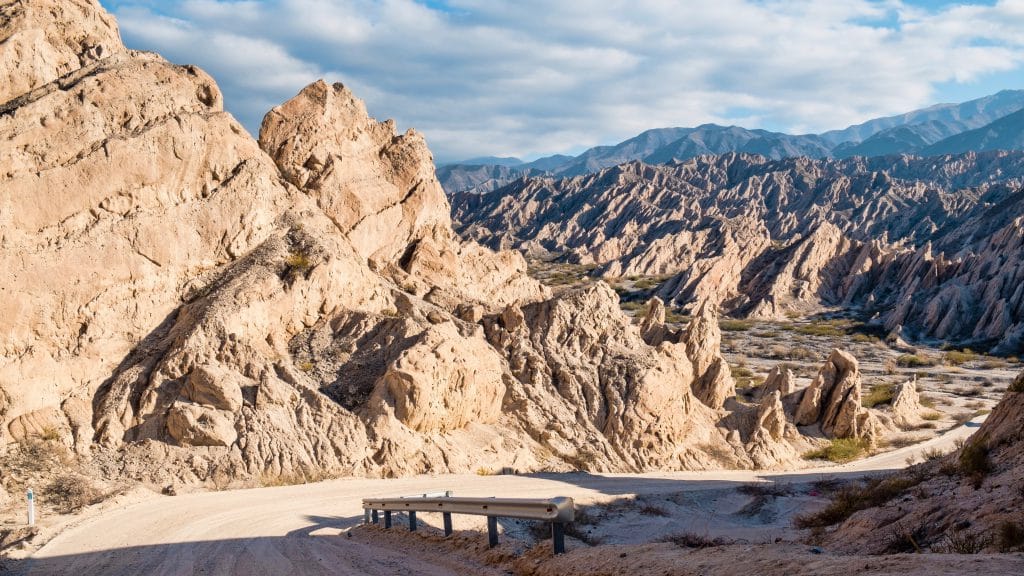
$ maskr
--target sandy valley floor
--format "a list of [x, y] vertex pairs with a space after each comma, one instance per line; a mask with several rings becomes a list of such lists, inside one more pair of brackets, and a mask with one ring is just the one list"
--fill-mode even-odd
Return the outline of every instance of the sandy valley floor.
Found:
[[[832, 555], [793, 541], [797, 535], [788, 525], [794, 511], [824, 501], [808, 488], [814, 481], [902, 467], [910, 455], [932, 448], [950, 449], [957, 438], [967, 436], [977, 427], [977, 420], [933, 440], [842, 466], [772, 474], [738, 471], [630, 475], [554, 474], [490, 476], [425, 476], [392, 480], [346, 479], [296, 486], [152, 497], [107, 511], [66, 529], [27, 559], [16, 561], [7, 568], [21, 574], [246, 574], [500, 574], [733, 573], [738, 561], [761, 573], [840, 573], [854, 566], [862, 573], [897, 573], [946, 574], [975, 572], [1010, 573], [1024, 571], [1024, 558], [1017, 556], [947, 556], [864, 558]], [[568, 555], [552, 559], [545, 543], [534, 544], [524, 523], [502, 520], [503, 544], [495, 550], [487, 551], [478, 529], [483, 519], [456, 516], [457, 537], [444, 542], [431, 527], [440, 519], [422, 515], [428, 526], [411, 536], [399, 519], [391, 531], [361, 526], [361, 499], [368, 496], [405, 495], [448, 489], [465, 496], [570, 497], [603, 515], [579, 540], [570, 538]], [[739, 488], [759, 482], [791, 485], [791, 496], [761, 507], [755, 514], [740, 514], [752, 498]], [[708, 535], [731, 534], [734, 544], [694, 551], [657, 541], [678, 532], [696, 532]]]

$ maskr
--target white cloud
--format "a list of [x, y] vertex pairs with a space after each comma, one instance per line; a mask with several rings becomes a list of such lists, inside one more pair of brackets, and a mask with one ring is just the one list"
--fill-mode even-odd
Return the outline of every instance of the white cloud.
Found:
[[522, 155], [556, 152], [623, 139], [647, 128], [719, 122], [799, 132], [825, 130], [930, 104], [940, 96], [935, 87], [948, 83], [983, 82], [988, 75], [1021, 69], [1024, 63], [1024, 0], [1004, 0], [992, 5], [963, 5], [931, 10], [894, 0], [838, 2], [806, 0], [719, 0], [715, 3], [648, 0], [511, 1], [449, 0], [441, 10], [408, 0], [288, 0], [250, 1], [188, 0], [157, 12], [147, 0], [105, 0], [118, 15], [125, 38], [132, 47], [157, 50], [174, 61], [195, 63], [207, 69], [220, 82], [229, 109], [255, 131], [264, 112], [319, 77], [346, 83], [367, 101], [370, 112], [422, 130], [439, 159], [491, 154]]

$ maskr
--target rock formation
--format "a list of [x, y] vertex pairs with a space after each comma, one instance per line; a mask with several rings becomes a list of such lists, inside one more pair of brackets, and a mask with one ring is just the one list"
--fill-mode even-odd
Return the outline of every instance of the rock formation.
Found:
[[453, 194], [455, 217], [463, 233], [493, 247], [518, 247], [561, 257], [570, 262], [595, 265], [595, 276], [669, 276], [655, 292], [666, 302], [694, 311], [707, 300], [717, 303], [726, 314], [783, 320], [787, 314], [816, 312], [824, 305], [858, 309], [887, 330], [902, 324], [909, 338], [933, 337], [982, 347], [997, 343], [999, 351], [1014, 352], [1023, 345], [1024, 317], [1018, 292], [1024, 205], [1019, 191], [1024, 179], [1024, 152], [984, 152], [934, 158], [890, 157], [825, 160], [794, 158], [774, 161], [746, 154], [728, 154], [654, 166], [635, 161], [570, 179], [531, 178], [519, 180], [489, 194]]
[[806, 388], [794, 416], [794, 423], [799, 426], [817, 425], [821, 432], [826, 436], [834, 438], [864, 438], [873, 441], [878, 433], [876, 417], [861, 405], [861, 377], [857, 360], [847, 352], [836, 349], [829, 356], [810, 385]]
[[781, 365], [777, 365], [770, 370], [763, 384], [760, 389], [762, 395], [766, 397], [777, 391], [783, 397], [790, 395], [794, 392], [795, 380], [795, 376], [789, 367]]
[[[1021, 526], [1020, 510], [1024, 503], [1020, 482], [1024, 466], [1024, 375], [1022, 373], [981, 426], [963, 447], [941, 458], [924, 462], [902, 473], [897, 480], [911, 485], [884, 504], [857, 512], [826, 534], [824, 545], [838, 552], [889, 553], [912, 549], [914, 544], [921, 549], [942, 552], [964, 552], [951, 544], [956, 542], [976, 544], [978, 551], [1018, 551], [1021, 545], [1012, 528]], [[886, 538], [878, 538], [877, 534], [886, 534]], [[915, 540], [911, 545], [908, 535]]]
[[780, 392], [776, 390], [765, 396], [761, 401], [758, 407], [752, 434], [746, 448], [756, 468], [770, 468], [782, 462], [789, 462], [797, 458], [798, 454], [791, 443], [799, 439], [799, 432], [787, 419], [781, 398]]
[[[433, 172], [432, 157], [419, 133], [394, 134], [394, 123], [369, 119], [363, 104], [341, 85], [316, 82], [266, 115], [257, 144], [223, 108], [213, 79], [194, 67], [173, 65], [154, 54], [130, 51], [121, 46], [112, 20], [96, 3], [82, 0], [43, 0], [0, 4], [5, 43], [0, 58], [7, 94], [0, 122], [0, 265], [9, 272], [0, 281], [0, 445], [52, 432], [111, 476], [191, 483], [266, 476], [379, 475], [468, 471], [483, 468], [632, 470], [754, 465], [720, 423], [724, 399], [733, 393], [728, 367], [720, 356], [716, 305], [705, 305], [683, 335], [665, 330], [655, 306], [643, 330], [622, 313], [615, 293], [603, 282], [555, 296], [527, 276], [523, 256], [462, 241], [451, 229], [448, 205]], [[758, 446], [759, 462], [769, 466], [771, 448]], [[762, 424], [775, 439], [769, 413]], [[734, 453], [727, 463], [710, 455]]]
[[891, 415], [894, 425], [906, 429], [911, 428], [923, 422], [921, 415], [923, 409], [917, 389], [916, 378], [896, 385], [891, 406]]

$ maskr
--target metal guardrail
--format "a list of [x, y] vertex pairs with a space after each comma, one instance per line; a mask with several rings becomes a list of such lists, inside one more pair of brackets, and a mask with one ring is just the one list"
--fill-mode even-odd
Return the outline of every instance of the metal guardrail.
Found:
[[410, 532], [417, 529], [416, 512], [440, 512], [443, 516], [444, 532], [446, 537], [452, 534], [452, 514], [482, 515], [487, 517], [489, 546], [493, 548], [498, 544], [497, 521], [499, 517], [545, 521], [550, 523], [555, 555], [565, 553], [564, 534], [565, 523], [574, 521], [574, 506], [572, 498], [562, 497], [547, 499], [475, 498], [427, 495], [423, 497], [364, 499], [362, 503], [364, 511], [364, 523], [380, 524], [380, 511], [384, 517], [384, 529], [391, 528], [392, 523], [391, 512], [404, 512], [408, 514]]

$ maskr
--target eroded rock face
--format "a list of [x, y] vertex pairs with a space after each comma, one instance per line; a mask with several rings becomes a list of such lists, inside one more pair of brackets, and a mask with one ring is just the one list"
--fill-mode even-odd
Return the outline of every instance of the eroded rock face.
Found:
[[761, 388], [761, 394], [766, 397], [778, 391], [783, 398], [793, 393], [795, 384], [795, 376], [790, 368], [781, 365], [777, 365], [770, 370]]
[[[603, 283], [555, 297], [525, 274], [525, 263], [518, 253], [494, 252], [455, 236], [423, 137], [368, 118], [364, 105], [342, 86], [316, 82], [266, 116], [258, 146], [223, 108], [214, 80], [194, 67], [174, 66], [155, 55], [128, 51], [118, 44], [74, 63], [9, 72], [37, 89], [10, 102], [0, 120], [0, 263], [8, 273], [0, 278], [0, 413], [3, 443], [53, 428], [80, 453], [91, 451], [109, 476], [190, 483], [278, 474], [315, 477], [322, 473], [390, 476], [428, 472], [465, 472], [482, 468], [632, 470], [721, 466], [708, 454], [734, 450], [733, 465], [752, 465], [744, 452], [714, 425], [721, 415], [694, 397], [695, 386], [715, 405], [728, 390], [728, 368], [721, 360], [713, 306], [686, 332], [648, 343], [620, 309], [614, 292]], [[21, 30], [25, 10], [53, 21], [31, 26], [61, 31], [93, 22], [105, 47], [102, 25], [113, 23], [95, 4], [70, 0], [44, 0], [24, 10], [21, 3], [4, 5], [3, 30]], [[60, 34], [24, 35], [39, 52], [69, 55]]]
[[695, 395], [705, 404], [715, 410], [723, 407], [726, 399], [735, 396], [735, 385], [728, 365], [720, 354], [721, 332], [719, 327], [717, 309], [713, 303], [706, 302], [700, 308], [689, 324], [684, 337], [687, 355], [693, 363], [696, 380], [693, 387]]
[[862, 438], [873, 439], [877, 434], [877, 422], [872, 414], [861, 406], [861, 377], [857, 360], [847, 352], [836, 349], [830, 355], [810, 385], [804, 392], [800, 403], [794, 415], [794, 423], [800, 426], [817, 425], [825, 436], [836, 438]]
[[791, 462], [798, 457], [798, 452], [791, 443], [799, 438], [799, 433], [787, 419], [781, 398], [780, 392], [776, 390], [765, 396], [758, 406], [752, 434], [746, 448], [756, 468], [770, 468], [781, 463]]
[[596, 265], [596, 276], [669, 276], [656, 291], [665, 302], [693, 311], [710, 299], [731, 315], [773, 319], [821, 310], [824, 305], [857, 308], [879, 314], [874, 321], [887, 329], [903, 324], [909, 338], [931, 337], [968, 343], [998, 341], [999, 351], [1014, 353], [1022, 347], [1024, 331], [1020, 291], [1024, 205], [1020, 191], [1024, 178], [1024, 152], [990, 152], [926, 158], [904, 156], [813, 160], [801, 157], [775, 161], [746, 153], [704, 157], [663, 165], [629, 162], [588, 175], [558, 180], [540, 177], [522, 179], [490, 194], [453, 194], [452, 201], [461, 232], [490, 246], [560, 254], [574, 262]]
[[910, 428], [923, 422], [921, 415], [923, 408], [921, 403], [915, 379], [899, 384], [895, 388], [891, 408], [891, 415], [894, 424], [905, 429]]
[[79, 0], [59, 2], [29, 2], [17, 0], [6, 0], [0, 3], [0, 68], [0, 105], [27, 93], [69, 73], [124, 50], [115, 21], [92, 0]]
[[947, 552], [950, 536], [962, 541], [975, 537], [982, 549], [989, 552], [1005, 551], [1007, 542], [989, 536], [999, 533], [1001, 524], [1019, 522], [1019, 511], [1024, 502], [1019, 483], [1024, 464], [1024, 393], [1017, 391], [1023, 388], [1012, 386], [980, 427], [966, 442], [967, 449], [984, 452], [987, 465], [980, 475], [961, 465], [962, 448], [942, 458], [924, 463], [905, 473], [921, 481], [905, 491], [906, 497], [897, 496], [900, 506], [884, 505], [859, 511], [828, 534], [826, 542], [831, 548], [847, 553], [891, 553], [901, 542], [871, 537], [880, 531], [899, 526], [912, 526], [914, 538], [920, 548]]

